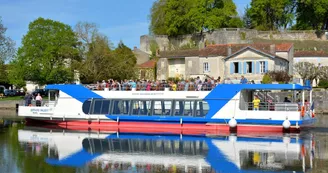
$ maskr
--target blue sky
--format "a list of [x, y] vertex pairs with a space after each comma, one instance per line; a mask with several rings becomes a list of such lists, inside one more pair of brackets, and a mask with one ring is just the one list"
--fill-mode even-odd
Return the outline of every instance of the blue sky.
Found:
[[[100, 32], [108, 36], [115, 46], [121, 40], [132, 49], [135, 46], [139, 47], [139, 39], [141, 35], [148, 34], [149, 21], [148, 17], [152, 3], [156, 0], [96, 0], [92, 1], [86, 0], [0, 0], [0, 14], [3, 23], [8, 29], [6, 35], [11, 37], [16, 42], [16, 46], [19, 47], [21, 43], [22, 36], [26, 34], [28, 30], [28, 24], [39, 17], [48, 18], [60, 21], [73, 27], [79, 21], [84, 21], [96, 23], [98, 25]], [[237, 6], [237, 12], [242, 13], [246, 5], [250, 3], [251, 0], [234, 0]]]

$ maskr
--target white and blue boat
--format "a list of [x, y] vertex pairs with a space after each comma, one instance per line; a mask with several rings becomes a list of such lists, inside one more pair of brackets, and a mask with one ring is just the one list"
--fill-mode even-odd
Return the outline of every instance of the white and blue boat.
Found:
[[18, 139], [22, 146], [34, 148], [39, 148], [38, 152], [47, 153], [39, 150], [49, 149], [45, 160], [47, 164], [59, 166], [80, 167], [93, 166], [102, 169], [106, 172], [126, 171], [133, 172], [225, 172], [229, 173], [246, 172], [302, 172], [307, 171], [312, 168], [315, 148], [313, 137], [304, 137], [300, 138], [299, 135], [290, 135], [271, 138], [266, 137], [234, 136], [220, 136], [210, 137], [203, 135], [180, 135], [168, 134], [164, 135], [160, 134], [155, 135], [123, 133], [97, 133], [81, 132], [62, 130], [38, 129], [28, 128], [23, 130], [18, 130]]
[[[314, 106], [312, 98], [312, 88], [309, 86], [304, 86], [297, 84], [221, 84], [210, 91], [112, 91], [105, 90], [101, 91], [93, 91], [81, 85], [68, 85], [49, 85], [45, 87], [49, 92], [49, 100], [40, 107], [32, 106], [19, 106], [18, 115], [25, 117], [30, 122], [38, 122], [54, 124], [64, 128], [75, 129], [85, 129], [106, 130], [127, 128], [134, 129], [143, 130], [144, 132], [161, 130], [169, 132], [172, 130], [188, 130], [195, 131], [200, 130], [213, 131], [213, 133], [233, 130], [238, 133], [247, 132], [297, 132], [301, 129], [313, 125], [316, 119], [314, 112]], [[290, 91], [293, 99], [289, 102], [267, 100], [264, 96], [267, 92]], [[252, 102], [255, 95], [259, 96], [261, 100], [258, 111], [254, 111]], [[300, 101], [296, 102], [296, 94]]]

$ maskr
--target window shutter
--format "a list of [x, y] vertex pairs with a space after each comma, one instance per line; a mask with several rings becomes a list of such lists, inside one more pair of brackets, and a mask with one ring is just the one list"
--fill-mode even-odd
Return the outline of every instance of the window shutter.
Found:
[[256, 74], [259, 74], [260, 72], [260, 62], [258, 60], [256, 63]]
[[253, 61], [251, 62], [252, 66], [252, 72], [254, 75], [255, 71], [255, 62]]
[[210, 67], [210, 63], [208, 63], [208, 72], [212, 71], [211, 70]]
[[233, 62], [230, 62], [230, 74], [233, 74], [234, 72], [234, 66]]
[[206, 72], [205, 65], [205, 63], [203, 63], [203, 73]]
[[268, 61], [265, 61], [265, 73], [269, 72], [268, 71]]
[[238, 73], [241, 74], [242, 74], [242, 62], [237, 63], [239, 64], [238, 67]]
[[243, 73], [246, 74], [247, 72], [247, 63], [245, 61], [243, 64]]

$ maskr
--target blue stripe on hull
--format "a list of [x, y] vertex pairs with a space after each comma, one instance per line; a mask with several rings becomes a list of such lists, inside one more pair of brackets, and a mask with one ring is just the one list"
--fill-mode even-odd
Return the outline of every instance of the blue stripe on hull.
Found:
[[[174, 117], [152, 116], [137, 116], [117, 115], [106, 115], [106, 117], [110, 119], [115, 120], [119, 119], [119, 121], [140, 122], [147, 122], [168, 123], [180, 123], [182, 119], [182, 123], [190, 123], [195, 124], [200, 123], [198, 124], [209, 123], [215, 123], [226, 124], [228, 123], [230, 119], [210, 119], [206, 118], [184, 117]], [[283, 120], [273, 120], [253, 119], [236, 119], [237, 123], [240, 124], [264, 125], [283, 125], [281, 124], [285, 121]], [[306, 125], [310, 125], [315, 123], [316, 119], [312, 119], [295, 121], [290, 121], [291, 125], [295, 126], [297, 122], [299, 126]]]

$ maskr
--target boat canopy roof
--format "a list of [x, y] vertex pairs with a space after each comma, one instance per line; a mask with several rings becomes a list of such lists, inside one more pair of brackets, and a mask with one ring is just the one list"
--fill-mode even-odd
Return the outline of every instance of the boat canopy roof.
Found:
[[[309, 86], [304, 86], [297, 84], [234, 84], [236, 85], [240, 85], [241, 90], [242, 89], [257, 90], [310, 90], [313, 88]], [[230, 85], [232, 85], [231, 83]]]
[[[239, 89], [244, 90], [242, 89], [255, 90], [310, 90], [313, 88], [310, 86], [304, 86], [297, 84], [221, 84], [218, 86], [224, 86], [224, 85], [228, 86], [235, 85], [233, 86], [238, 86]], [[64, 90], [68, 88], [72, 88], [70, 89], [82, 87], [84, 85], [66, 84], [52, 84], [46, 86], [46, 89], [59, 90]], [[217, 86], [216, 88], [218, 88]], [[226, 88], [225, 86], [224, 88]]]

